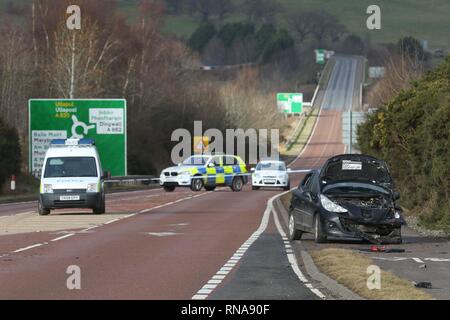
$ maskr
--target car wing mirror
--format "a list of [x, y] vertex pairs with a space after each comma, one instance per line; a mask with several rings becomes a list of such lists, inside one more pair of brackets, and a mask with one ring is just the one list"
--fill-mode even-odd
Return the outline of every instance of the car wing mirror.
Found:
[[250, 168], [251, 173], [252, 172], [255, 172], [255, 168], [253, 167], [254, 168]]
[[302, 194], [302, 196], [308, 200], [308, 201], [312, 201], [313, 200], [312, 197], [311, 193], [308, 191], [304, 191]]
[[399, 200], [401, 198], [401, 194], [398, 192], [394, 192], [393, 195], [394, 200]]

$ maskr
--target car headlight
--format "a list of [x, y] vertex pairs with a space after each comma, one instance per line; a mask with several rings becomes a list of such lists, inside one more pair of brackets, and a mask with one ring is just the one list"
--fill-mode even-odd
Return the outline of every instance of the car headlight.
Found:
[[348, 211], [348, 210], [340, 206], [329, 199], [325, 196], [324, 195], [320, 195], [320, 200], [322, 205], [325, 210], [332, 212], [343, 213]]
[[98, 184], [96, 183], [89, 183], [87, 186], [87, 187], [86, 191], [89, 192], [97, 192], [97, 190]]
[[43, 189], [44, 193], [53, 193], [53, 189], [51, 184], [44, 184]]

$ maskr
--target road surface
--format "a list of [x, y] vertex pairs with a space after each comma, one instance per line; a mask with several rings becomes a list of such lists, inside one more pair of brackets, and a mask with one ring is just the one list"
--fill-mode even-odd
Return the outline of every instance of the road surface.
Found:
[[[194, 193], [187, 189], [178, 189], [170, 194], [160, 189], [107, 195], [107, 215], [94, 216], [86, 212], [57, 211], [46, 217], [37, 216], [35, 202], [0, 205], [0, 299], [296, 299], [321, 299], [330, 297], [330, 292], [290, 267], [290, 249], [275, 223], [266, 203], [281, 190], [252, 191], [249, 185], [242, 192], [236, 193], [227, 188], [220, 188], [213, 192]], [[327, 88], [319, 102], [322, 108], [311, 139], [301, 155], [290, 166], [294, 169], [317, 168], [330, 157], [344, 152], [345, 148], [341, 141], [341, 112], [355, 105], [355, 90], [358, 86], [358, 62], [353, 57], [336, 57], [336, 62]], [[68, 290], [67, 283], [69, 276], [66, 272], [70, 266], [79, 266], [81, 274], [81, 290]], [[302, 173], [292, 176], [292, 186], [299, 183]]]

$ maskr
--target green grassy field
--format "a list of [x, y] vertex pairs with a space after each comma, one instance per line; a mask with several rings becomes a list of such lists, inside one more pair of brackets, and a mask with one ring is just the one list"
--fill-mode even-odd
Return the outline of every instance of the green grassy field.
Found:
[[[376, 1], [370, 0], [276, 0], [284, 6], [285, 12], [279, 15], [278, 20], [281, 25], [286, 26], [286, 12], [297, 12], [313, 10], [325, 10], [337, 16], [340, 20], [351, 32], [363, 37], [369, 36], [374, 43], [396, 42], [400, 37], [410, 35], [422, 40], [428, 40], [430, 49], [439, 48], [450, 49], [450, 24], [449, 20], [450, 10], [450, 1], [446, 0], [380, 0]], [[170, 16], [167, 20], [165, 31], [181, 35], [189, 35], [199, 23], [195, 19], [185, 16]], [[366, 24], [367, 16], [366, 11], [368, 6], [377, 3], [381, 9], [382, 29], [371, 31], [367, 29]], [[226, 20], [244, 20], [245, 18], [239, 10]], [[242, 4], [242, 0], [235, 0], [236, 7]]]
[[[283, 7], [285, 11], [278, 16], [279, 24], [286, 26], [286, 12], [299, 12], [309, 10], [325, 10], [337, 16], [340, 20], [350, 31], [363, 37], [368, 35], [374, 43], [394, 42], [403, 36], [410, 35], [422, 40], [428, 40], [430, 49], [441, 48], [450, 49], [450, 24], [449, 20], [450, 10], [450, 1], [446, 0], [319, 0], [277, 0]], [[180, 36], [189, 36], [198, 25], [197, 19], [184, 15], [178, 16], [168, 16], [164, 30], [169, 33], [173, 33]], [[377, 4], [381, 7], [382, 17], [382, 30], [369, 31], [366, 27], [366, 20], [368, 16], [365, 11], [370, 4]], [[139, 0], [118, 0], [119, 6], [131, 21], [136, 17]], [[233, 21], [246, 20], [240, 9], [244, 0], [233, 0], [236, 8], [236, 12], [227, 17], [226, 21]], [[12, 2], [19, 5], [32, 2], [28, 0], [15, 0]], [[7, 0], [0, 0], [0, 10], [2, 11]]]

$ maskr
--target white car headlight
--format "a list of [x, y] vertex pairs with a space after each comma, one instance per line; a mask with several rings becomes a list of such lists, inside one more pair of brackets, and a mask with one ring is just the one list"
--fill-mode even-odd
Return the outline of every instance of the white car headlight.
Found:
[[43, 192], [46, 193], [53, 193], [53, 189], [51, 184], [44, 184], [43, 187]]
[[324, 195], [320, 195], [320, 199], [321, 203], [325, 210], [332, 212], [342, 213], [347, 212], [348, 212], [348, 210], [340, 206], [329, 199], [325, 196]]
[[89, 192], [97, 192], [97, 190], [98, 184], [96, 183], [89, 183], [87, 186], [87, 187], [86, 191]]

